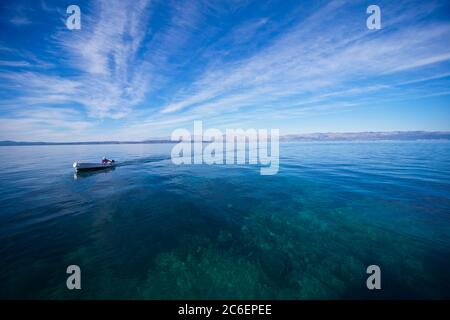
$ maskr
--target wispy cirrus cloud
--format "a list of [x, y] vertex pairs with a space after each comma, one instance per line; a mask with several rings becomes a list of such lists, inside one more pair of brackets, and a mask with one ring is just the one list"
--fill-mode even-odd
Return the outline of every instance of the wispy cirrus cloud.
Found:
[[[201, 107], [205, 104], [214, 104], [215, 100], [219, 109], [224, 95], [230, 97], [243, 95], [249, 99], [241, 98], [242, 102], [249, 104], [264, 93], [264, 99], [285, 100], [289, 97], [296, 100], [305, 98], [300, 94], [323, 94], [323, 90], [330, 90], [358, 78], [363, 79], [416, 68], [443, 61], [449, 60], [448, 47], [444, 41], [450, 38], [450, 23], [434, 25], [420, 25], [381, 36], [373, 35], [368, 31], [357, 27], [355, 23], [339, 24], [339, 16], [347, 16], [338, 10], [346, 10], [333, 3], [322, 9], [306, 22], [302, 22], [287, 33], [276, 40], [273, 44], [247, 59], [227, 65], [218, 70], [216, 66], [206, 71], [200, 79], [179, 93], [179, 98], [164, 107], [161, 112], [166, 113]], [[347, 36], [352, 28], [360, 31]], [[404, 13], [404, 20], [410, 19], [411, 14]]]
[[95, 124], [89, 121], [83, 120], [81, 114], [75, 110], [71, 109], [57, 108], [36, 108], [32, 110], [20, 110], [13, 115], [0, 118], [0, 135], [8, 134], [18, 141], [30, 141], [30, 135], [34, 136], [38, 140], [43, 137], [47, 137], [48, 141], [56, 141], [60, 140], [71, 141], [79, 141], [84, 139], [88, 139], [87, 131], [93, 128]]
[[107, 117], [120, 118], [126, 115], [132, 107], [144, 98], [145, 89], [149, 84], [151, 76], [150, 66], [142, 58], [138, 52], [141, 46], [147, 25], [146, 13], [150, 2], [143, 0], [134, 2], [116, 1], [98, 1], [91, 10], [94, 14], [83, 19], [83, 29], [75, 33], [64, 30], [57, 34], [56, 40], [64, 51], [68, 54], [69, 62], [78, 72], [76, 79], [80, 90], [84, 92], [77, 101], [85, 106], [90, 116], [103, 118]]
[[[171, 129], [187, 125], [197, 118], [218, 126], [231, 124], [266, 125], [278, 119], [293, 121], [309, 115], [328, 114], [383, 103], [446, 95], [446, 85], [450, 84], [448, 74], [450, 62], [450, 21], [435, 17], [437, 12], [448, 6], [442, 1], [418, 2], [381, 2], [383, 30], [368, 30], [365, 25], [366, 14], [364, 4], [348, 1], [315, 2], [304, 6], [287, 3], [286, 10], [274, 3], [251, 2], [167, 1], [102, 1], [80, 4], [82, 11], [82, 30], [71, 31], [64, 28], [64, 16], [60, 17], [61, 22], [48, 37], [46, 45], [32, 53], [5, 45], [0, 46], [0, 93], [4, 92], [0, 104], [5, 111], [1, 118], [18, 126], [21, 120], [36, 132], [39, 126], [48, 126], [45, 132], [60, 132], [58, 138], [73, 136], [73, 131], [99, 135], [106, 126], [113, 126], [116, 139], [142, 139], [159, 134], [167, 136]], [[60, 126], [34, 113], [52, 109], [63, 110], [55, 116]], [[65, 9], [43, 1], [38, 6], [48, 14], [61, 14]], [[73, 118], [76, 125], [64, 124]], [[24, 107], [29, 111], [28, 116], [21, 112]], [[60, 128], [48, 131], [48, 127]]]
[[19, 3], [13, 2], [8, 4], [6, 3], [2, 4], [0, 9], [4, 12], [5, 17], [8, 22], [15, 27], [20, 27], [30, 25], [33, 23], [32, 19], [30, 16], [33, 11], [32, 9], [26, 6]]
[[24, 16], [14, 16], [9, 20], [13, 25], [20, 26], [28, 25], [32, 23], [32, 22], [28, 17]]

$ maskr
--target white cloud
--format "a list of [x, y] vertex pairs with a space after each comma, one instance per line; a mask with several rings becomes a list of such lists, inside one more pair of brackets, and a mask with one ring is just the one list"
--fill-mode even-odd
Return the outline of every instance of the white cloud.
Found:
[[[324, 92], [331, 90], [328, 94], [330, 98], [336, 95], [332, 89], [349, 86], [352, 81], [374, 79], [384, 74], [409, 70], [430, 64], [448, 60], [448, 46], [444, 40], [450, 38], [450, 24], [420, 24], [377, 34], [364, 29], [358, 28], [357, 21], [341, 21], [340, 16], [347, 17], [346, 8], [341, 1], [335, 1], [326, 6], [275, 40], [271, 45], [240, 61], [224, 64], [218, 69], [216, 63], [204, 72], [202, 77], [189, 86], [184, 88], [174, 95], [174, 100], [162, 108], [161, 113], [171, 113], [183, 111], [192, 112], [197, 108], [203, 108], [206, 104], [216, 108], [231, 107], [223, 101], [238, 99], [241, 104], [257, 108], [261, 100], [279, 102], [280, 107], [288, 107], [303, 102], [306, 94], [324, 97]], [[409, 11], [395, 17], [398, 24], [421, 14]], [[393, 83], [380, 83], [376, 85], [359, 85], [359, 90], [367, 92], [364, 86], [379, 90], [390, 87]], [[356, 94], [353, 89], [345, 92]]]
[[22, 26], [31, 24], [33, 22], [30, 19], [24, 16], [13, 16], [9, 21], [13, 24], [17, 26]]
[[[376, 33], [365, 28], [365, 9], [360, 19], [347, 19], [354, 14], [354, 2], [332, 1], [312, 12], [300, 21], [291, 16], [289, 23], [274, 23], [270, 14], [243, 21], [218, 37], [214, 32], [223, 4], [191, 1], [185, 3], [169, 2], [165, 19], [158, 27], [151, 24], [161, 14], [156, 6], [161, 4], [143, 0], [129, 2], [100, 0], [92, 3], [92, 7], [82, 9], [82, 29], [75, 31], [66, 30], [63, 23], [52, 39], [56, 45], [52, 50], [54, 61], [50, 63], [37, 58], [31, 52], [23, 52], [0, 45], [0, 50], [16, 55], [15, 59], [0, 59], [0, 89], [14, 94], [0, 101], [0, 107], [10, 110], [11, 115], [3, 116], [4, 134], [15, 131], [19, 136], [20, 125], [29, 126], [31, 131], [44, 137], [44, 133], [53, 134], [93, 132], [102, 119], [120, 119], [122, 125], [115, 133], [119, 139], [129, 138], [144, 139], [150, 135], [200, 119], [216, 124], [241, 123], [302, 116], [356, 107], [374, 100], [379, 92], [385, 93], [383, 99], [400, 99], [423, 96], [425, 90], [412, 92], [398, 86], [434, 81], [443, 69], [419, 75], [413, 72], [447, 62], [450, 58], [449, 48], [450, 26], [448, 22], [427, 22], [426, 16], [440, 7], [435, 3], [426, 3], [415, 6], [393, 3], [385, 4], [383, 11], [389, 13], [383, 20], [383, 29]], [[215, 35], [214, 41], [198, 49], [188, 45], [211, 34]], [[262, 46], [253, 46], [253, 39], [264, 37], [273, 32], [276, 37], [268, 37]], [[446, 93], [441, 87], [429, 87], [431, 96]], [[59, 74], [54, 66], [62, 66], [71, 71], [67, 74]], [[207, 14], [214, 16], [212, 27], [204, 23]], [[238, 53], [249, 48], [246, 54], [227, 59], [228, 54]], [[51, 11], [46, 3], [41, 1], [42, 10]], [[160, 88], [167, 90], [158, 102]], [[81, 112], [76, 114], [69, 111], [81, 106]], [[189, 66], [188, 74], [183, 74], [185, 66]], [[21, 112], [25, 107], [29, 114]]]

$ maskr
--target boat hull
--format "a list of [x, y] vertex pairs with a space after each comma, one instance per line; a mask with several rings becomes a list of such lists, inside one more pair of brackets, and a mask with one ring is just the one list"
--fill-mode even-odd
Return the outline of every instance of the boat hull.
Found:
[[84, 163], [74, 162], [73, 165], [74, 170], [79, 171], [91, 171], [102, 170], [114, 167], [115, 165], [115, 163], [104, 164], [94, 163]]

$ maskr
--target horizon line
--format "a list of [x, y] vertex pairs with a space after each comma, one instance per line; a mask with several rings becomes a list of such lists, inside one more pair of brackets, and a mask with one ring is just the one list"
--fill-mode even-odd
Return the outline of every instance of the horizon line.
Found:
[[[385, 140], [450, 140], [450, 131], [427, 131], [416, 130], [412, 131], [371, 131], [349, 132], [316, 132], [310, 133], [288, 134], [280, 135], [280, 140], [289, 141], [289, 140], [312, 141], [337, 141], [378, 140], [376, 141]], [[0, 146], [17, 145], [64, 145], [109, 144], [144, 144], [167, 143], [176, 143], [182, 140], [171, 140], [170, 137], [157, 137], [143, 140], [117, 140], [95, 141], [30, 141], [0, 140]], [[212, 141], [202, 141], [207, 143]], [[361, 135], [356, 138], [355, 135]]]

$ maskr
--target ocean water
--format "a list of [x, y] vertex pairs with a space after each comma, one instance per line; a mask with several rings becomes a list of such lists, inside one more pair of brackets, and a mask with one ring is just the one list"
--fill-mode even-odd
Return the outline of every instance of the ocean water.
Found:
[[[332, 299], [385, 298], [450, 298], [450, 142], [341, 142], [336, 143], [283, 143], [280, 147], [280, 170], [276, 176], [260, 176], [258, 166], [242, 165], [173, 165], [169, 157], [172, 144], [68, 146], [32, 146], [0, 147], [0, 298], [77, 299]], [[71, 165], [74, 160], [98, 161], [104, 154], [120, 163], [114, 170], [78, 175], [74, 175]], [[81, 290], [68, 290], [66, 268], [73, 263], [81, 268]], [[375, 264], [381, 267], [381, 290], [368, 290], [366, 267]]]

